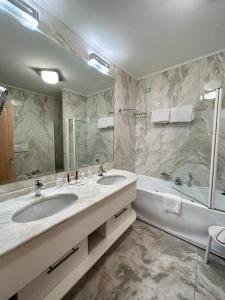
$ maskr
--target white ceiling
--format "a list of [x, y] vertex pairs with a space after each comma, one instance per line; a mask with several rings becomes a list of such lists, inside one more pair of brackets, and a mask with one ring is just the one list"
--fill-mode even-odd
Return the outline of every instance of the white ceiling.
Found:
[[[66, 88], [77, 92], [81, 94], [87, 95], [109, 87], [113, 86], [113, 79], [100, 73], [96, 70], [92, 68], [85, 62], [69, 52], [38, 32], [28, 30], [23, 26], [15, 21], [7, 15], [0, 12], [0, 82], [9, 85], [31, 90], [39, 93], [57, 96], [61, 96], [61, 89]], [[30, 68], [51, 68], [60, 69], [66, 80], [55, 85], [50, 85], [42, 81], [41, 77]]]
[[225, 0], [63, 0], [59, 1], [51, 0], [38, 0], [50, 8], [50, 10], [75, 31], [102, 50], [109, 59], [136, 77], [140, 77], [196, 58], [225, 48]]

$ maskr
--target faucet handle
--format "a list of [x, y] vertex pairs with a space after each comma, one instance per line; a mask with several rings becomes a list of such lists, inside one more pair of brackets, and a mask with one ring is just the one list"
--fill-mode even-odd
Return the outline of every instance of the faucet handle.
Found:
[[43, 188], [44, 185], [43, 184], [40, 180], [35, 180], [35, 186], [40, 187], [38, 188]]

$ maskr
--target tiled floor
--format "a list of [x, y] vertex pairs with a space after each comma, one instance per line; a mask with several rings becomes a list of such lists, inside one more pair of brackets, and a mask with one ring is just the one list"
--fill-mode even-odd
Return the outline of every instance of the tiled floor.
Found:
[[225, 261], [215, 256], [210, 255], [210, 262], [208, 266], [203, 263], [204, 252], [196, 247], [164, 232], [137, 220], [133, 225], [111, 248], [83, 278], [78, 283], [62, 300], [160, 300], [170, 299], [168, 300], [225, 300]]

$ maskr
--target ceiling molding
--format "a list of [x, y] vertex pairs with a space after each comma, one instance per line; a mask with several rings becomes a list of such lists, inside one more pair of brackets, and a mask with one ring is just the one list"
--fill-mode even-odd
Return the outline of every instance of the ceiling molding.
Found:
[[210, 53], [202, 56], [200, 56], [191, 60], [186, 61], [182, 63], [175, 65], [172, 66], [155, 72], [151, 73], [148, 74], [140, 77], [135, 80], [139, 81], [155, 75], [158, 74], [180, 67], [187, 64], [196, 62], [200, 60], [211, 56], [225, 52], [225, 48], [222, 49], [217, 51], [215, 51]]

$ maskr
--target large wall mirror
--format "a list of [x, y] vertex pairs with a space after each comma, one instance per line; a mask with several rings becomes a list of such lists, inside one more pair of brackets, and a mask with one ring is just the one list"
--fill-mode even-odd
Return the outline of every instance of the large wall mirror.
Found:
[[[111, 77], [100, 73], [83, 61], [38, 32], [29, 30], [0, 12], [0, 38], [1, 42], [0, 53], [0, 90], [1, 96], [7, 98], [0, 116], [0, 184], [24, 180], [64, 170], [74, 169], [99, 163], [113, 161], [113, 120], [114, 104], [113, 81]], [[59, 75], [59, 82], [55, 84], [48, 84], [58, 80], [56, 74], [41, 71], [56, 70]]]

